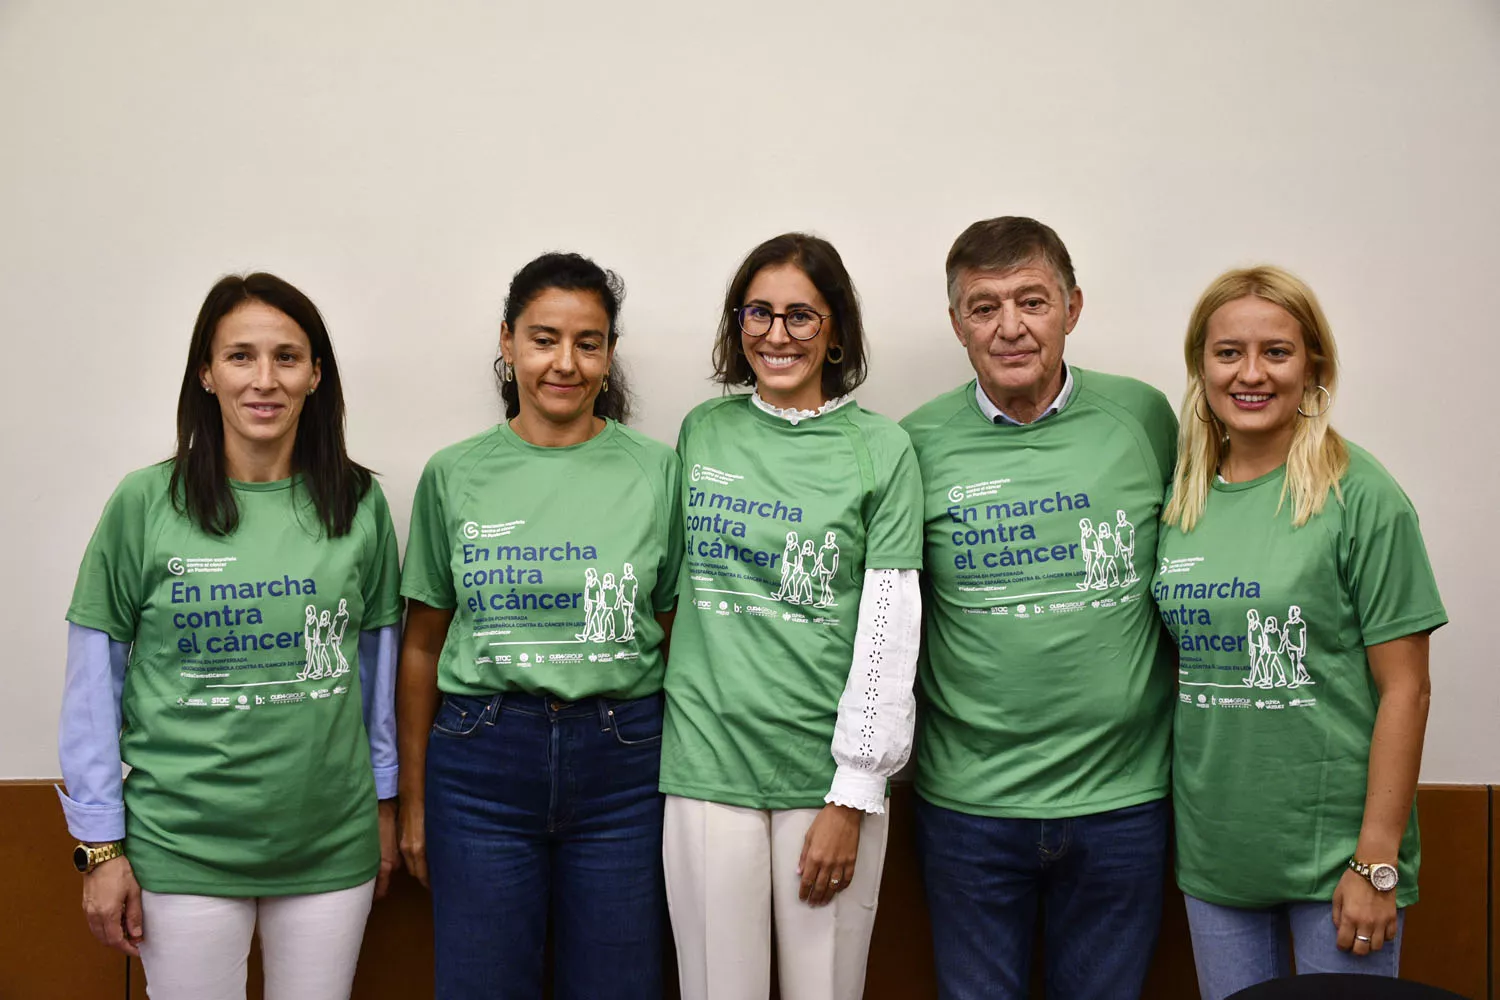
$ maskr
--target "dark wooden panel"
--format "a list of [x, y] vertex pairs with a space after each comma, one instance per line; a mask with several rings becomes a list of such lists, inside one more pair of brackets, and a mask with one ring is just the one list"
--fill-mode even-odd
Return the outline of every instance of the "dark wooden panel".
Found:
[[[0, 783], [0, 813], [8, 822], [0, 846], [0, 896], [7, 904], [0, 919], [0, 998], [108, 998], [125, 996], [122, 960], [92, 941], [79, 910], [79, 884], [66, 859], [71, 844], [49, 783]], [[1423, 829], [1422, 900], [1408, 912], [1402, 975], [1475, 998], [1486, 996], [1491, 953], [1500, 954], [1500, 920], [1488, 920], [1492, 887], [1500, 900], [1500, 845], [1490, 844], [1491, 822], [1500, 822], [1500, 809], [1484, 786], [1425, 786], [1418, 795]], [[926, 1000], [936, 996], [930, 932], [915, 844], [914, 794], [908, 784], [893, 789], [891, 832], [865, 996], [871, 1000]], [[432, 940], [429, 898], [412, 879], [399, 874], [389, 897], [375, 906], [367, 932], [353, 996], [357, 1000], [417, 1000], [431, 996]], [[1160, 941], [1144, 994], [1152, 1000], [1195, 1000], [1197, 995], [1189, 939], [1180, 894], [1169, 885]], [[143, 1000], [145, 991], [137, 962], [132, 964], [132, 999]], [[250, 998], [261, 996], [258, 958], [252, 957]]]
[[1489, 836], [1490, 824], [1489, 790], [1484, 786], [1429, 785], [1418, 790], [1418, 810], [1422, 834], [1421, 894], [1419, 902], [1408, 909], [1402, 947], [1401, 977], [1445, 988], [1466, 997], [1482, 998], [1486, 992], [1489, 960], [1488, 885], [1491, 876]]
[[1169, 871], [1164, 897], [1162, 923], [1157, 947], [1142, 995], [1149, 998], [1171, 998], [1175, 1000], [1200, 1000], [1183, 897]]
[[915, 793], [910, 783], [893, 784], [887, 851], [868, 966], [865, 996], [868, 1000], [926, 1000], [937, 997], [930, 926], [917, 853], [915, 821]]
[[374, 904], [363, 944], [352, 1000], [415, 1000], [433, 996], [433, 937], [430, 898], [426, 889], [403, 871], [394, 875], [389, 895]]
[[70, 837], [52, 784], [47, 782], [0, 782], [0, 816], [5, 818], [0, 839], [0, 959], [0, 997], [31, 1000], [124, 999], [126, 957], [97, 943], [89, 931], [81, 909], [81, 880], [71, 864], [71, 850], [76, 841]]

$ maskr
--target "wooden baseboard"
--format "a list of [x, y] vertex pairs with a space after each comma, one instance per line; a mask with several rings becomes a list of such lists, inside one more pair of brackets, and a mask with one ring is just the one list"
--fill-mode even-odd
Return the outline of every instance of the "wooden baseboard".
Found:
[[[69, 860], [70, 840], [50, 781], [0, 782], [0, 814], [6, 821], [0, 845], [0, 979], [0, 997], [32, 1000], [145, 999], [139, 966], [93, 942], [80, 911], [80, 884]], [[1408, 912], [1402, 958], [1403, 976], [1440, 986], [1466, 997], [1491, 997], [1492, 956], [1500, 954], [1500, 923], [1491, 910], [1500, 893], [1500, 842], [1490, 834], [1500, 822], [1500, 804], [1487, 786], [1428, 785], [1418, 792], [1423, 836], [1422, 900]], [[891, 831], [866, 992], [867, 1000], [925, 1000], [936, 997], [929, 926], [917, 861], [911, 786], [899, 785], [893, 790]], [[398, 875], [389, 898], [376, 905], [367, 930], [354, 995], [355, 1000], [411, 1000], [431, 996], [432, 968], [431, 916], [426, 892], [409, 877]], [[1196, 983], [1181, 896], [1169, 887], [1159, 945], [1145, 993], [1152, 1000], [1197, 1000]], [[258, 962], [252, 962], [251, 998], [260, 996]]]

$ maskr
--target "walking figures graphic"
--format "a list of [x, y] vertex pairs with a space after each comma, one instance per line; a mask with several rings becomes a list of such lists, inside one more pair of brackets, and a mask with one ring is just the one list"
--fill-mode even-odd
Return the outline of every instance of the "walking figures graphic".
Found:
[[349, 619], [346, 600], [340, 598], [336, 612], [331, 614], [326, 608], [320, 614], [312, 603], [305, 607], [305, 631], [304, 640], [305, 662], [303, 670], [295, 677], [299, 680], [316, 680], [340, 676], [350, 671], [350, 666], [341, 647]]
[[819, 548], [811, 537], [801, 541], [796, 532], [787, 532], [780, 586], [769, 598], [791, 604], [804, 604], [819, 608], [837, 607], [832, 581], [837, 574], [840, 553], [835, 531], [830, 530], [825, 533], [823, 545]]
[[596, 568], [588, 567], [585, 572], [584, 593], [584, 606], [585, 618], [582, 632], [574, 633], [578, 642], [632, 642], [635, 637], [635, 607], [639, 584], [631, 563], [626, 562], [618, 579], [613, 572], [606, 572], [601, 576]]
[[1104, 590], [1112, 586], [1128, 586], [1137, 582], [1140, 578], [1134, 566], [1135, 531], [1124, 510], [1116, 509], [1116, 522], [1113, 526], [1107, 521], [1101, 521], [1096, 525], [1086, 518], [1080, 519], [1080, 550], [1083, 558], [1085, 574], [1084, 580], [1075, 586], [1080, 590]]
[[836, 606], [831, 582], [837, 572], [840, 552], [836, 542], [836, 533], [830, 530], [826, 533], [824, 544], [818, 551], [812, 574], [819, 579], [821, 586], [819, 599], [815, 607], [826, 608]]
[[1247, 610], [1247, 628], [1246, 643], [1250, 661], [1250, 674], [1243, 682], [1245, 686], [1266, 689], [1277, 687], [1295, 688], [1316, 683], [1305, 668], [1304, 659], [1307, 649], [1307, 627], [1298, 605], [1291, 605], [1282, 624], [1273, 615], [1262, 618], [1256, 609]]

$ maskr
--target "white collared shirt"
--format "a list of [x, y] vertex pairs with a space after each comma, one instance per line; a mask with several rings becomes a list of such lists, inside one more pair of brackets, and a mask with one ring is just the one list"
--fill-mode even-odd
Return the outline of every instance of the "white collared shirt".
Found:
[[[981, 384], [976, 381], [976, 399], [981, 410], [992, 423], [1022, 426], [1021, 422], [1014, 419], [999, 409], [987, 396]], [[1065, 379], [1059, 392], [1051, 403], [1032, 423], [1057, 413], [1065, 406], [1074, 388], [1074, 379], [1070, 368], [1064, 364]]]

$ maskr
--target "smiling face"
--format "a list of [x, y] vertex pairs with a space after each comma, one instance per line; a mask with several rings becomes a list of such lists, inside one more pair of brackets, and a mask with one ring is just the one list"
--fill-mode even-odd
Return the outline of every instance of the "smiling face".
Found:
[[755, 274], [747, 287], [742, 306], [756, 306], [777, 314], [807, 312], [830, 317], [822, 320], [819, 332], [810, 340], [796, 340], [788, 334], [784, 319], [777, 317], [766, 335], [756, 336], [741, 332], [740, 345], [755, 374], [757, 390], [763, 400], [774, 407], [816, 410], [826, 401], [822, 386], [822, 373], [829, 347], [836, 342], [837, 333], [830, 306], [804, 271], [792, 263], [764, 267]]
[[1064, 342], [1081, 315], [1082, 293], [1076, 287], [1064, 293], [1055, 270], [1040, 260], [1002, 271], [966, 270], [959, 272], [956, 298], [950, 308], [950, 319], [957, 338], [964, 345], [981, 386], [991, 401], [1010, 417], [1026, 422], [1037, 417], [1062, 389]]
[[1238, 440], [1242, 449], [1250, 445], [1278, 450], [1282, 459], [1288, 453], [1303, 394], [1315, 381], [1301, 325], [1286, 309], [1261, 298], [1248, 296], [1228, 302], [1213, 312], [1208, 321], [1202, 362], [1204, 390], [1209, 408], [1227, 430], [1232, 453]]
[[536, 295], [517, 316], [514, 330], [508, 323], [501, 326], [501, 350], [506, 364], [513, 371], [520, 402], [519, 422], [531, 429], [583, 433], [584, 440], [592, 434], [594, 405], [611, 362], [612, 350], [609, 341], [609, 318], [597, 293], [549, 288]]
[[258, 301], [248, 301], [221, 318], [213, 335], [209, 359], [199, 370], [200, 384], [217, 398], [223, 422], [226, 462], [231, 478], [246, 478], [251, 456], [261, 456], [252, 463], [265, 469], [264, 456], [272, 456], [273, 478], [284, 478], [291, 473], [291, 459], [299, 420], [307, 395], [317, 387], [322, 365], [313, 356], [307, 334], [284, 312]]

